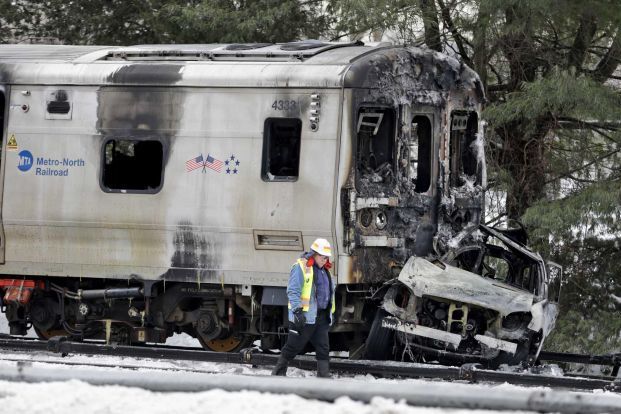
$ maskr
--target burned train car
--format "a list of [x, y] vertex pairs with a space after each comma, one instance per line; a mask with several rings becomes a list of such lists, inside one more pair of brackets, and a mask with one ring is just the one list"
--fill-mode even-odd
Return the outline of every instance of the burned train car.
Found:
[[338, 282], [336, 321], [332, 329], [333, 346], [360, 355], [378, 308], [378, 295], [386, 282], [398, 280], [413, 256], [429, 257], [450, 252], [481, 220], [486, 177], [480, 116], [483, 93], [477, 75], [458, 61], [429, 50], [378, 45], [305, 41], [281, 44], [150, 45], [129, 47], [0, 45], [0, 113], [3, 117], [0, 187], [0, 287], [12, 334], [24, 334], [31, 325], [42, 338], [60, 334], [125, 342], [161, 342], [176, 332], [188, 332], [210, 350], [233, 351], [259, 338], [265, 348], [278, 348], [286, 334], [286, 286], [290, 266], [317, 236], [329, 239], [335, 249], [333, 274]]

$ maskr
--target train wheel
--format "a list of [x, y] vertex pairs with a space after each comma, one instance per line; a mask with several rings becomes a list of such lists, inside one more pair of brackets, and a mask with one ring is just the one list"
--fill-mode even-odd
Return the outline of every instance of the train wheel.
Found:
[[254, 337], [245, 335], [241, 336], [231, 335], [227, 338], [204, 341], [199, 334], [198, 339], [200, 343], [203, 348], [209, 351], [218, 352], [235, 352], [248, 347], [252, 344]]
[[41, 330], [35, 326], [33, 326], [35, 332], [39, 339], [45, 340], [49, 340], [51, 338], [55, 336], [69, 336], [69, 333], [65, 330], [59, 327], [54, 327], [48, 330]]

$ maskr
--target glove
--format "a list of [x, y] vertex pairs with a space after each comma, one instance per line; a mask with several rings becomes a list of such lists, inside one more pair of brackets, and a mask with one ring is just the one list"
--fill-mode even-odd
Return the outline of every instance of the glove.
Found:
[[304, 314], [302, 308], [298, 308], [294, 310], [293, 315], [294, 319], [291, 325], [293, 325], [291, 327], [295, 330], [296, 330], [300, 335], [306, 323], [306, 319]]

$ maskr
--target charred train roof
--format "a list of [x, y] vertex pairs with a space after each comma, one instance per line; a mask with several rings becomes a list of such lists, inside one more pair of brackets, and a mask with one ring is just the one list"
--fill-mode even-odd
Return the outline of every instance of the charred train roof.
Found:
[[480, 91], [480, 83], [474, 72], [454, 59], [426, 49], [376, 45], [366, 46], [361, 43], [335, 43], [311, 41], [302, 41], [280, 44], [213, 44], [191, 45], [148, 45], [124, 47], [47, 45], [0, 45], [0, 83], [8, 84], [143, 85], [175, 84], [181, 86], [241, 87], [381, 88], [392, 79], [423, 89], [444, 90], [463, 87]]

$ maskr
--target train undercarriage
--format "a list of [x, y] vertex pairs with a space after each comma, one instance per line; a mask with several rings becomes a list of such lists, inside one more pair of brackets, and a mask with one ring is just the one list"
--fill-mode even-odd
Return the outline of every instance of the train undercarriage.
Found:
[[[551, 281], [541, 258], [496, 230], [480, 226], [482, 241], [453, 250], [441, 258], [412, 257], [402, 268], [399, 276], [381, 285], [342, 285], [338, 287], [336, 321], [331, 330], [331, 348], [335, 351], [348, 351], [350, 358], [453, 362], [483, 362], [492, 367], [502, 363], [517, 364], [536, 357], [546, 336], [552, 329], [556, 315], [555, 291], [561, 280]], [[230, 353], [250, 346], [258, 339], [263, 350], [279, 349], [286, 341], [286, 293], [284, 288], [254, 287], [249, 293], [240, 286], [214, 285], [156, 281], [59, 278], [41, 279], [0, 279], [0, 286], [4, 291], [2, 310], [7, 316], [11, 335], [24, 335], [31, 326], [39, 337], [45, 339], [58, 335], [81, 339], [98, 339], [120, 344], [163, 343], [175, 333], [185, 333], [197, 339], [206, 350]], [[544, 289], [551, 300], [541, 300]]]
[[[6, 314], [12, 335], [25, 335], [30, 327], [44, 340], [57, 335], [65, 335], [82, 339], [103, 339], [109, 342], [128, 344], [151, 342], [162, 343], [175, 333], [186, 333], [198, 339], [206, 350], [229, 352], [249, 346], [258, 335], [257, 326], [259, 313], [257, 305], [252, 302], [253, 298], [238, 294], [232, 286], [214, 286], [178, 283], [127, 281], [117, 281], [102, 279], [49, 278], [42, 281], [37, 280], [33, 288], [32, 280], [4, 279], [5, 291], [3, 310]], [[14, 291], [19, 292], [9, 296]]]
[[[220, 352], [233, 352], [250, 346], [259, 339], [262, 349], [279, 349], [286, 341], [287, 331], [286, 290], [280, 287], [255, 287], [249, 295], [239, 286], [196, 284], [176, 282], [74, 278], [21, 279], [0, 279], [0, 288], [4, 293], [2, 300], [2, 311], [8, 320], [11, 335], [26, 335], [31, 327], [40, 339], [48, 339], [54, 336], [67, 336], [77, 340], [96, 339], [118, 344], [162, 343], [176, 333], [185, 333], [197, 339], [206, 350]], [[372, 319], [371, 308], [364, 306], [365, 293], [352, 294], [343, 285], [337, 289], [337, 311], [339, 322], [332, 328], [332, 350], [351, 351], [360, 350]]]

